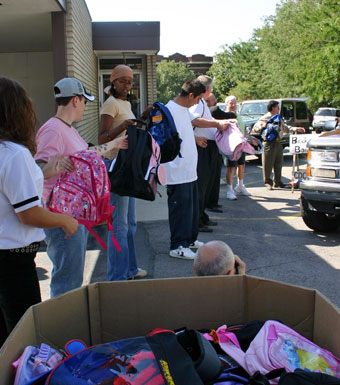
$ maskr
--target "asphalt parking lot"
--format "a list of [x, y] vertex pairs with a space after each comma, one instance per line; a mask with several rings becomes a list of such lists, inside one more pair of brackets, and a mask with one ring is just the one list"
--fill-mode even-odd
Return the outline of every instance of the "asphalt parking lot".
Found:
[[[220, 200], [224, 212], [220, 214], [210, 213], [213, 220], [219, 222], [212, 233], [199, 233], [199, 240], [206, 242], [210, 240], [223, 240], [247, 263], [247, 273], [255, 276], [268, 278], [319, 290], [340, 308], [340, 299], [338, 295], [340, 287], [339, 273], [340, 263], [340, 230], [331, 234], [322, 234], [313, 232], [305, 226], [300, 215], [299, 204], [300, 190], [280, 189], [266, 190], [262, 181], [262, 168], [255, 156], [247, 156], [245, 183], [252, 196], [240, 196], [237, 201], [227, 201], [226, 196], [226, 185], [221, 185]], [[157, 197], [155, 202], [138, 201], [137, 208], [138, 227], [136, 237], [136, 247], [140, 267], [147, 269], [148, 279], [192, 276], [192, 262], [173, 258], [168, 255], [170, 234], [168, 225], [166, 195], [165, 188], [160, 188], [161, 197]], [[84, 284], [106, 280], [106, 252], [102, 251], [92, 235], [89, 239], [84, 278]], [[37, 263], [43, 299], [49, 298], [49, 284], [51, 265], [43, 249], [38, 255]], [[287, 183], [291, 178], [293, 156], [286, 153], [284, 157], [283, 180]], [[103, 237], [106, 232], [105, 226], [96, 228]], [[305, 169], [305, 160], [303, 157], [300, 161], [300, 170]], [[221, 176], [225, 175], [224, 167]]]

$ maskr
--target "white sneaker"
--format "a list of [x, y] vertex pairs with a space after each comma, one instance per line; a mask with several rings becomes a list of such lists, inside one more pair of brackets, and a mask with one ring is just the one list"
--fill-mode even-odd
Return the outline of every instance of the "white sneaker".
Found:
[[240, 186], [241, 185], [236, 185], [234, 189], [235, 193], [239, 195], [249, 196], [252, 194], [248, 191], [247, 191], [244, 185]]
[[226, 185], [227, 183], [225, 179], [224, 178], [220, 178], [220, 185]]
[[237, 198], [234, 192], [234, 190], [227, 190], [227, 199], [230, 200], [237, 200]]
[[189, 248], [185, 248], [181, 246], [180, 245], [177, 249], [171, 250], [170, 250], [169, 254], [171, 257], [183, 259], [191, 260], [195, 258], [196, 254]]
[[191, 249], [197, 249], [204, 245], [204, 242], [203, 242], [196, 240], [196, 241], [190, 244], [189, 247]]

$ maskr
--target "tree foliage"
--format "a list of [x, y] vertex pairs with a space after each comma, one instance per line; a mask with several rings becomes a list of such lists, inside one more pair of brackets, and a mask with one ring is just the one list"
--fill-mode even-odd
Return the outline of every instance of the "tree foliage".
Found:
[[157, 100], [166, 103], [175, 97], [180, 93], [181, 87], [186, 81], [195, 78], [195, 75], [193, 71], [186, 67], [185, 63], [181, 62], [176, 62], [173, 60], [169, 61], [163, 60], [158, 64], [156, 72], [157, 80]]
[[230, 93], [234, 94], [241, 100], [262, 98], [299, 97], [309, 97], [308, 105], [313, 108], [321, 106], [340, 106], [340, 0], [282, 0], [276, 9], [276, 14], [266, 19], [262, 28], [253, 31], [253, 35], [249, 41], [226, 46], [224, 52], [217, 55], [209, 73], [214, 77], [214, 90], [220, 100]]

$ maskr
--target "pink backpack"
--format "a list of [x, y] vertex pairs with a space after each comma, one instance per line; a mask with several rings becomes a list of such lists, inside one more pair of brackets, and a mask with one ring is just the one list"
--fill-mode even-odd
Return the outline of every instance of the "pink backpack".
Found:
[[112, 214], [114, 207], [110, 205], [110, 183], [104, 162], [100, 156], [95, 152], [91, 151], [81, 151], [70, 156], [73, 162], [75, 168], [73, 172], [62, 174], [54, 186], [51, 194], [48, 207], [50, 211], [63, 214], [74, 217], [79, 223], [84, 225], [91, 234], [95, 237], [102, 247], [106, 250], [107, 246], [99, 236], [93, 231], [92, 227], [107, 221], [108, 227], [108, 231], [112, 231], [112, 237], [113, 243], [118, 251], [121, 249], [113, 234], [112, 219]]
[[230, 121], [228, 128], [223, 131], [217, 130], [215, 136], [216, 145], [221, 153], [229, 157], [233, 161], [238, 160], [241, 156], [243, 152], [254, 154], [254, 148], [249, 144], [239, 128], [238, 124]]
[[[320, 347], [299, 334], [287, 326], [277, 321], [269, 320], [264, 325], [250, 344], [246, 352], [242, 351], [235, 334], [226, 331], [226, 325], [219, 328], [216, 332], [215, 338], [209, 335], [205, 334], [206, 339], [218, 341], [220, 347], [251, 375], [258, 371], [264, 375], [275, 369], [285, 368], [287, 372], [293, 372], [298, 368], [310, 371], [323, 373], [340, 378], [340, 360], [330, 352]], [[272, 383], [277, 383], [278, 379], [269, 381]]]

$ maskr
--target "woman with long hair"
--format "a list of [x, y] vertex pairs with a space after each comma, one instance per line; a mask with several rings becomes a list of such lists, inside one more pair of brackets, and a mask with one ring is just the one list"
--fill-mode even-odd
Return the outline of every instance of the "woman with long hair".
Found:
[[[111, 204], [116, 207], [113, 213], [114, 234], [122, 250], [118, 252], [113, 245], [111, 233], [108, 236], [108, 268], [107, 275], [109, 281], [125, 280], [143, 277], [147, 275], [146, 271], [137, 267], [137, 261], [135, 248], [134, 237], [136, 230], [136, 202], [135, 198], [111, 193]], [[111, 85], [104, 90], [109, 96], [102, 106], [100, 113], [100, 122], [98, 142], [101, 144], [110, 141], [115, 138], [124, 135], [129, 124], [135, 124], [130, 120], [135, 118], [128, 98], [133, 82], [133, 72], [129, 66], [123, 65], [118, 65], [113, 70], [110, 79]], [[117, 156], [117, 151], [106, 157], [112, 159]], [[110, 164], [109, 159], [105, 163]]]
[[[36, 115], [31, 101], [23, 87], [17, 81], [4, 77], [0, 77], [0, 216], [0, 314], [2, 329], [0, 333], [0, 346], [24, 313], [30, 306], [41, 301], [39, 282], [34, 260], [40, 243], [45, 237], [43, 228], [62, 227], [67, 238], [77, 232], [78, 222], [73, 218], [60, 214], [56, 214], [42, 208], [41, 203], [44, 176], [40, 168], [35, 162], [32, 156], [36, 151], [35, 141]], [[44, 171], [45, 177], [49, 177], [60, 172], [56, 166], [57, 158], [53, 158]]]

